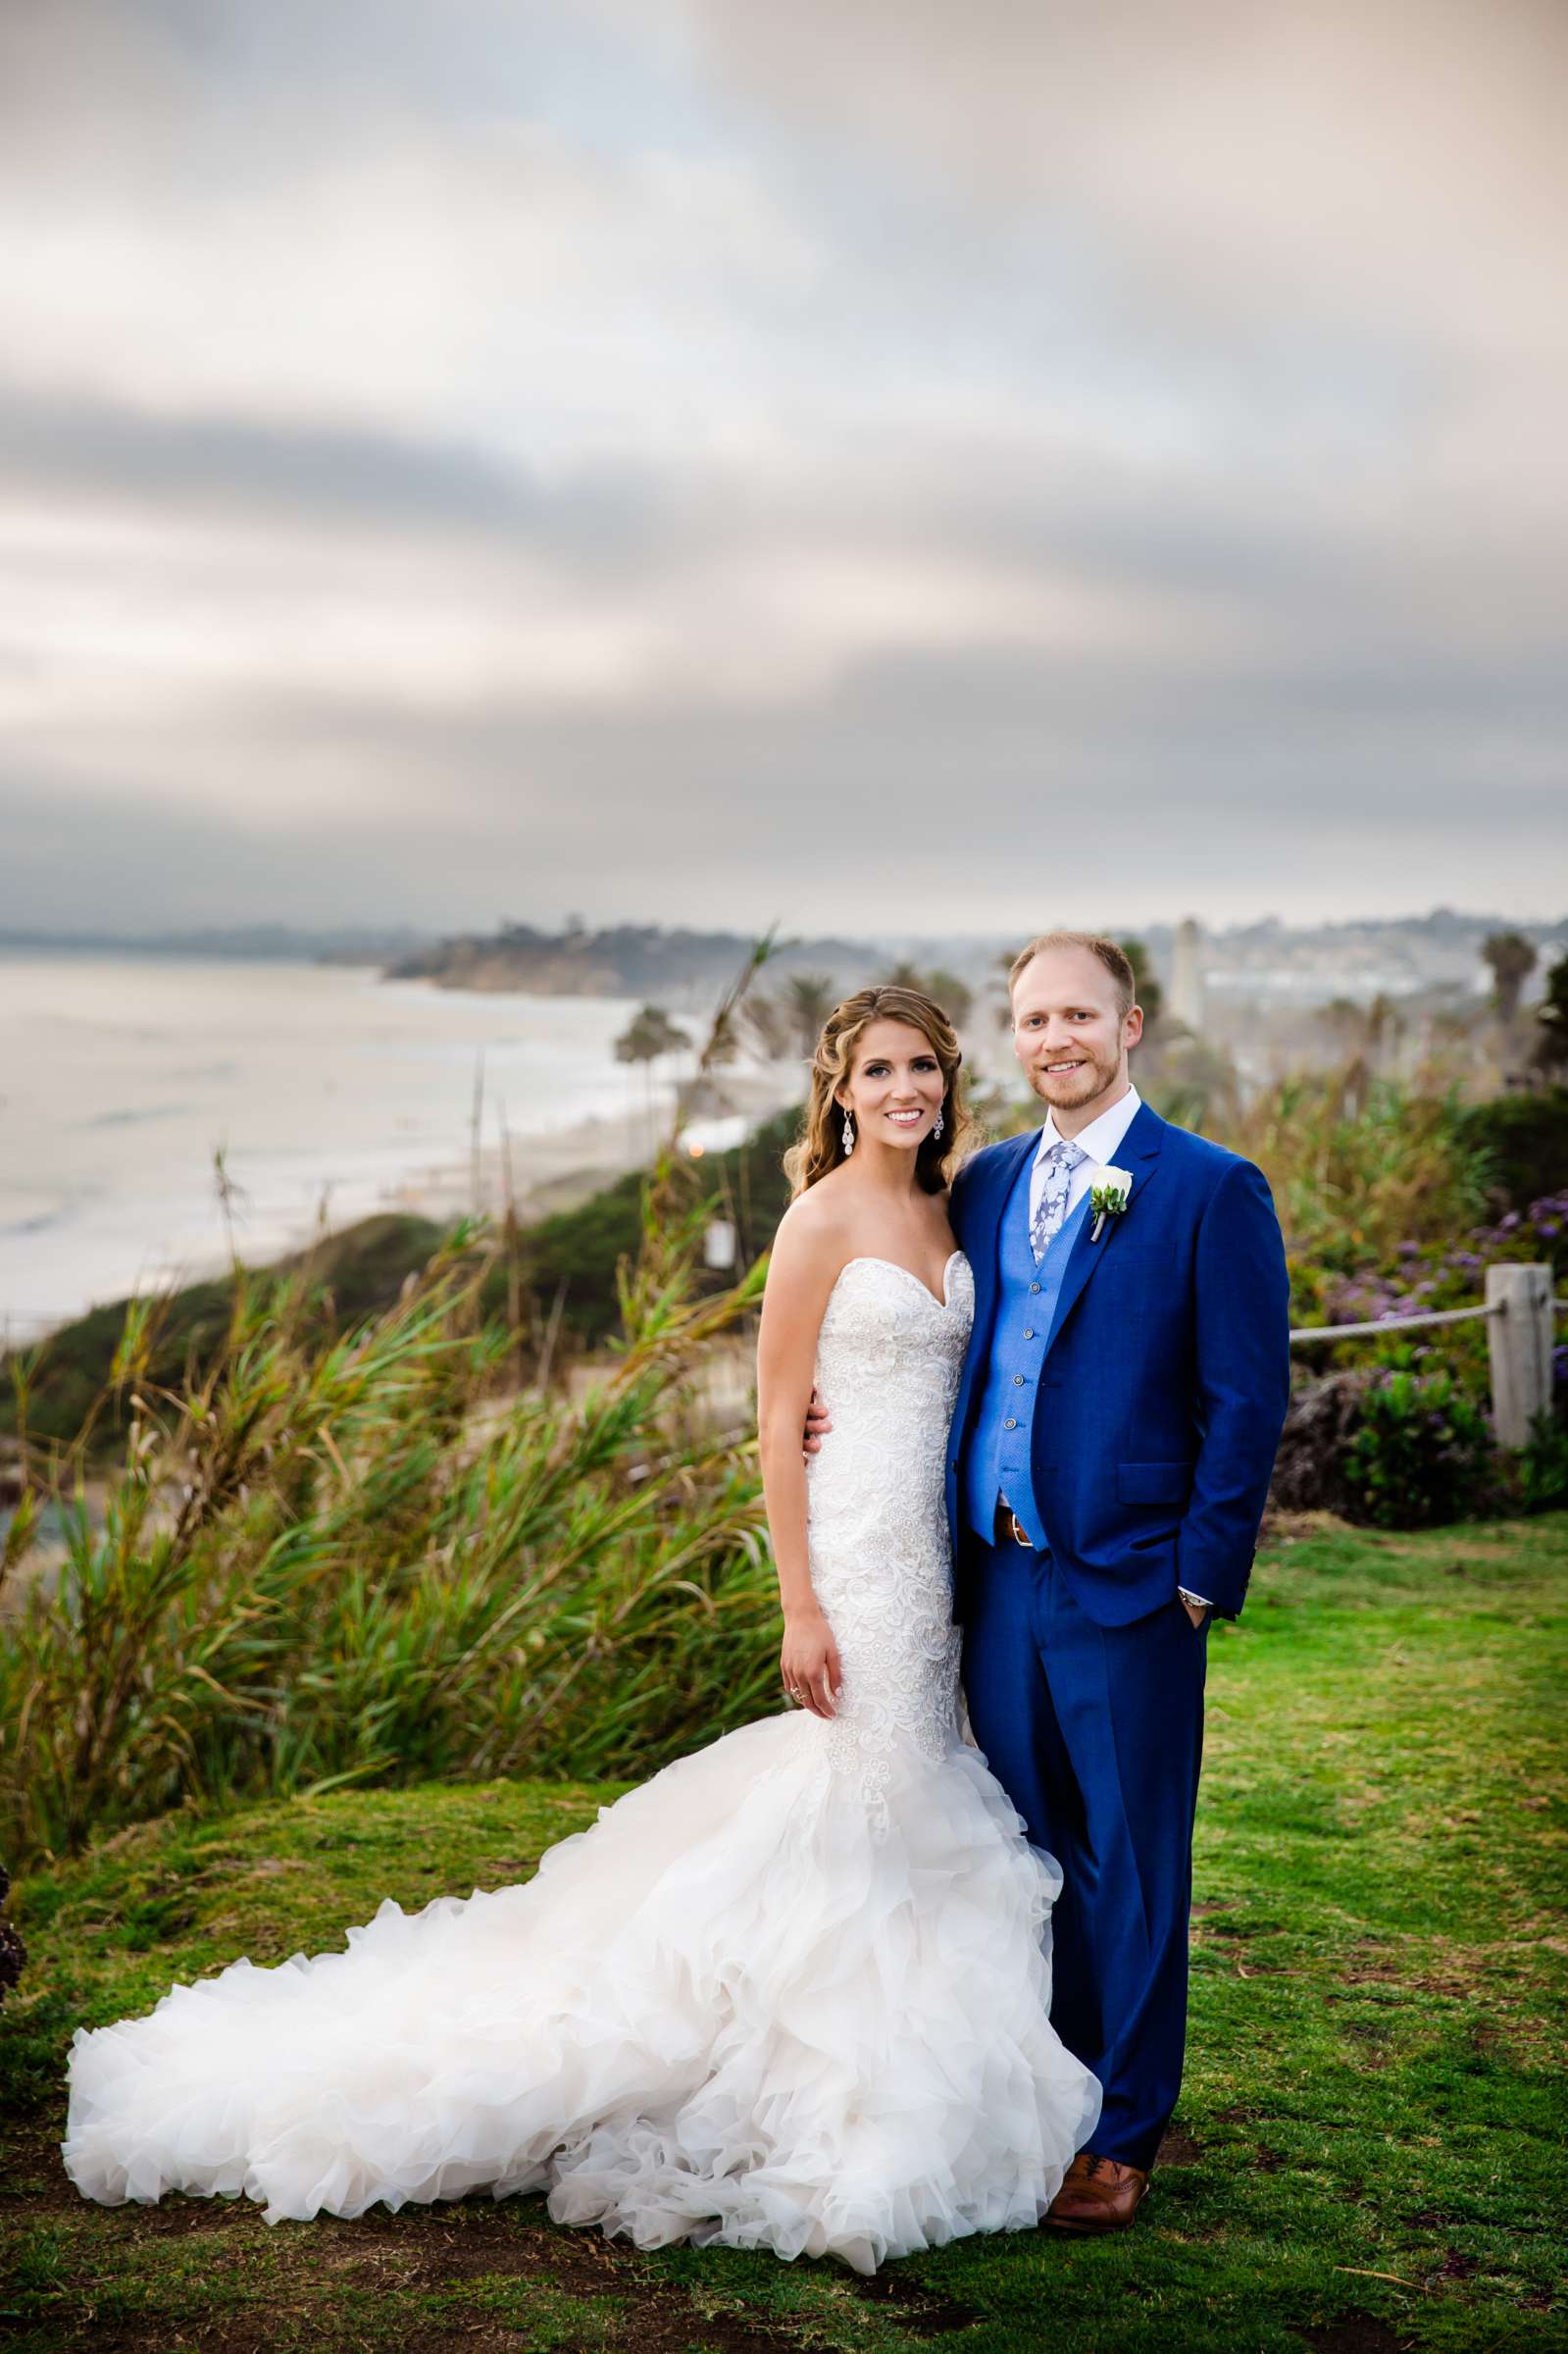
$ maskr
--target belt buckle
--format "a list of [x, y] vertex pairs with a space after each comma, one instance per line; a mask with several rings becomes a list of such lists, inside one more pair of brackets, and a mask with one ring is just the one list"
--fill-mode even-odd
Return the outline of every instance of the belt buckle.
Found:
[[1023, 1549], [1034, 1550], [1033, 1539], [1027, 1533], [1015, 1512], [1009, 1507], [1009, 1518], [1014, 1539]]

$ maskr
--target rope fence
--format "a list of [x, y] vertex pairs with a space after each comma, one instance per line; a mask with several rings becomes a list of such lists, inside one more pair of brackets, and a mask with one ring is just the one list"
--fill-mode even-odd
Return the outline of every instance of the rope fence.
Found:
[[1492, 1305], [1363, 1321], [1335, 1326], [1298, 1328], [1290, 1330], [1290, 1339], [1291, 1346], [1319, 1341], [1384, 1334], [1393, 1331], [1451, 1324], [1462, 1321], [1494, 1318], [1507, 1312], [1501, 1305]]
[[1510, 1263], [1488, 1268], [1484, 1305], [1335, 1325], [1291, 1329], [1289, 1340], [1293, 1347], [1364, 1337], [1378, 1337], [1473, 1321], [1488, 1322], [1492, 1417], [1499, 1446], [1518, 1451], [1529, 1444], [1539, 1417], [1550, 1409], [1555, 1320], [1568, 1312], [1568, 1301], [1553, 1296], [1551, 1267], [1545, 1264]]

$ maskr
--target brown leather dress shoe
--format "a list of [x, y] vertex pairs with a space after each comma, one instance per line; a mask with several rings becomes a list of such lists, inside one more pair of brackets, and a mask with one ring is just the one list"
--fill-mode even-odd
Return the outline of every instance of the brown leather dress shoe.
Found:
[[1075, 2157], [1044, 2221], [1054, 2228], [1083, 2232], [1095, 2232], [1124, 2228], [1132, 2223], [1136, 2211], [1150, 2186], [1147, 2172], [1084, 2150]]

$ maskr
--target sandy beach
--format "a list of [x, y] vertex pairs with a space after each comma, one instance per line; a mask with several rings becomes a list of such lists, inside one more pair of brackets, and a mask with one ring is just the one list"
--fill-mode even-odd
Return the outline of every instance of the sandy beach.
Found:
[[[633, 1118], [587, 1117], [563, 1131], [515, 1137], [505, 1157], [498, 1144], [484, 1144], [478, 1157], [414, 1171], [386, 1192], [381, 1205], [443, 1221], [475, 1208], [495, 1216], [504, 1210], [509, 1181], [519, 1217], [527, 1223], [576, 1205], [618, 1176], [648, 1164], [651, 1139], [667, 1134], [674, 1108], [673, 1092], [666, 1089], [656, 1098], [657, 1122], [652, 1129], [640, 1110]], [[798, 1100], [801, 1085], [792, 1072], [726, 1071], [725, 1094], [733, 1108], [727, 1114], [694, 1119], [682, 1129], [683, 1142], [700, 1144], [704, 1150], [727, 1150], [751, 1128]]]

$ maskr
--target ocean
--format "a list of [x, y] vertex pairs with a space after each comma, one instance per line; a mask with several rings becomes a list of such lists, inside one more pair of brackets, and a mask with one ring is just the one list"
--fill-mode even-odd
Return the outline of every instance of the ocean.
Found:
[[219, 1270], [228, 1256], [212, 1157], [221, 1147], [236, 1196], [236, 1248], [253, 1263], [309, 1239], [324, 1202], [334, 1229], [379, 1208], [421, 1205], [421, 1190], [468, 1160], [477, 1062], [483, 1052], [483, 1145], [495, 1148], [503, 1105], [519, 1191], [532, 1180], [527, 1139], [547, 1140], [598, 1120], [624, 1152], [629, 1128], [641, 1120], [641, 1076], [615, 1062], [612, 1046], [634, 1008], [627, 1001], [448, 992], [421, 982], [382, 982], [368, 968], [173, 956], [0, 952], [0, 1343], [24, 1341], [100, 1302]]

